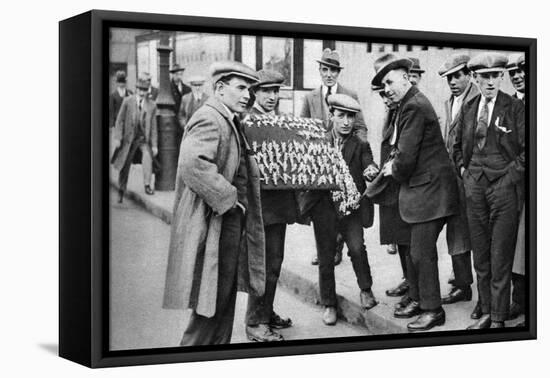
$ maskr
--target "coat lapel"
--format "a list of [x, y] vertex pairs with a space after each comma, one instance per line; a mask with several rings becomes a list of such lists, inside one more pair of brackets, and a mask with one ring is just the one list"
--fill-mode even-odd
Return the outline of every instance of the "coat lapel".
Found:
[[205, 105], [211, 106], [213, 108], [217, 111], [223, 116], [230, 126], [233, 132], [237, 142], [239, 156], [240, 156], [242, 147], [240, 141], [239, 134], [237, 128], [224, 106], [220, 101], [213, 97], [209, 97]]

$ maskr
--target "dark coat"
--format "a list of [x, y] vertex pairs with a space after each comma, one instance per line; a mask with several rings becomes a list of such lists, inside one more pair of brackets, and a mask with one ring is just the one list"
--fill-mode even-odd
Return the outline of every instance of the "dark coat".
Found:
[[[325, 99], [322, 95], [322, 86], [317, 88], [306, 94], [301, 111], [300, 117], [319, 119], [322, 120], [324, 125], [328, 125], [328, 111]], [[346, 94], [359, 101], [357, 94], [352, 90], [346, 88], [338, 83], [336, 93]], [[358, 112], [356, 120], [356, 124], [357, 128], [366, 128], [366, 126], [362, 112]]]
[[125, 91], [125, 96], [121, 97], [117, 89], [110, 94], [109, 101], [109, 127], [115, 127], [116, 119], [121, 106], [124, 99], [125, 98], [132, 95], [133, 93], [132, 91], [126, 88]]
[[458, 213], [458, 193], [455, 174], [444, 143], [438, 119], [433, 107], [425, 95], [421, 93], [416, 86], [412, 86], [401, 101], [397, 110], [396, 121], [398, 130], [397, 145], [397, 154], [393, 161], [392, 176], [400, 183], [399, 200], [399, 208], [402, 219], [408, 223], [420, 223], [442, 218]]
[[195, 112], [208, 100], [209, 96], [205, 93], [203, 93], [200, 101], [196, 102], [194, 97], [192, 93], [187, 93], [181, 98], [181, 102], [177, 114], [180, 127], [184, 129], [186, 124]]
[[172, 78], [170, 81], [170, 87], [174, 102], [175, 103], [174, 108], [174, 112], [177, 114], [180, 108], [182, 97], [192, 91], [191, 88], [182, 82], [182, 88], [181, 93], [178, 87], [178, 86]]
[[[163, 307], [174, 309], [192, 308], [200, 315], [211, 317], [215, 314], [218, 282], [218, 265], [219, 243], [223, 214], [235, 206], [237, 199], [237, 189], [232, 183], [239, 167], [241, 151], [246, 146], [241, 146], [236, 127], [223, 105], [217, 98], [210, 98], [206, 104], [196, 112], [187, 125], [180, 148], [186, 152], [179, 156], [173, 219], [171, 232]], [[246, 236], [243, 240], [242, 252], [239, 257], [239, 288], [255, 295], [262, 295], [265, 288], [265, 244], [263, 223], [260, 205], [260, 193], [259, 170], [255, 160], [251, 155], [245, 154], [248, 161], [248, 188], [247, 197]]]
[[[392, 206], [379, 205], [380, 231], [380, 244], [399, 244], [410, 245], [410, 225], [403, 220], [399, 212], [398, 202], [399, 190], [399, 185], [392, 177], [385, 190], [390, 192], [395, 198], [395, 204]], [[393, 132], [393, 125], [391, 124], [395, 110], [390, 110], [386, 115], [384, 123], [380, 153], [380, 165], [384, 164], [388, 159], [393, 148], [390, 143]]]
[[113, 154], [112, 162], [115, 168], [119, 170], [124, 166], [130, 150], [131, 145], [134, 139], [136, 128], [140, 119], [144, 122], [145, 142], [149, 148], [157, 147], [157, 142], [158, 136], [156, 114], [156, 106], [154, 102], [145, 97], [143, 103], [141, 112], [138, 111], [137, 95], [132, 95], [124, 99], [118, 114], [113, 136], [116, 139], [121, 141], [120, 147], [115, 150]]

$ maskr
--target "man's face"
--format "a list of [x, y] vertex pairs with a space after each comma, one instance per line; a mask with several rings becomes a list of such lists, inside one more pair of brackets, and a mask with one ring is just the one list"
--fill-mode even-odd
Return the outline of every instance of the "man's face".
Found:
[[332, 87], [333, 86], [337, 83], [338, 77], [340, 73], [340, 69], [322, 64], [319, 65], [319, 70], [323, 84], [328, 87]]
[[250, 97], [249, 91], [250, 83], [244, 79], [239, 77], [234, 76], [226, 83], [220, 81], [218, 85], [217, 94], [222, 102], [233, 112], [237, 113], [241, 113], [245, 110]]
[[176, 83], [181, 83], [184, 75], [184, 71], [178, 71], [174, 73], [173, 74], [173, 78]]
[[409, 73], [409, 80], [412, 85], [418, 85], [421, 79], [421, 74], [416, 72], [413, 72]]
[[148, 89], [142, 88], [137, 88], [137, 93], [140, 98], [144, 98], [146, 95], [148, 91]]
[[334, 130], [341, 136], [345, 136], [350, 134], [353, 129], [353, 126], [355, 121], [356, 115], [355, 113], [343, 111], [338, 109], [334, 109], [333, 113], [330, 114], [330, 117], [333, 123]]
[[503, 72], [489, 72], [485, 73], [478, 73], [474, 76], [476, 81], [483, 96], [489, 99], [494, 98], [497, 94], [502, 82]]
[[471, 78], [470, 74], [465, 74], [463, 70], [447, 75], [446, 79], [449, 87], [453, 96], [459, 96], [463, 94], [466, 89], [469, 83]]
[[192, 83], [191, 86], [192, 91], [195, 97], [199, 97], [202, 95], [203, 91], [203, 84], [201, 83]]
[[397, 105], [397, 104], [391, 101], [387, 96], [385, 92], [386, 91], [381, 90], [379, 93], [380, 96], [385, 106], [389, 109], [394, 109]]
[[523, 93], [525, 92], [525, 75], [524, 71], [518, 68], [519, 69], [513, 69], [508, 71], [510, 78], [511, 81], [516, 91]]
[[256, 102], [267, 112], [271, 112], [276, 107], [279, 97], [279, 87], [272, 87], [270, 88], [259, 88], [255, 93], [256, 98]]
[[382, 80], [382, 83], [384, 87], [384, 92], [391, 102], [395, 103], [399, 103], [405, 95], [412, 85], [409, 80], [409, 75], [405, 71], [400, 69], [395, 69], [397, 70], [392, 70], [387, 73]]

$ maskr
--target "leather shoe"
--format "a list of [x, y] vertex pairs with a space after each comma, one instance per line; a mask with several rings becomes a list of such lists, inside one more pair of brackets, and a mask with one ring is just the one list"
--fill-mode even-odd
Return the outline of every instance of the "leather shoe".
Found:
[[399, 285], [394, 288], [386, 290], [385, 292], [387, 296], [392, 297], [396, 297], [405, 295], [408, 291], [409, 287], [408, 281], [407, 280], [403, 280]]
[[514, 302], [511, 303], [508, 320], [512, 320], [517, 318], [521, 315], [525, 313], [524, 309], [518, 304]]
[[313, 265], [319, 265], [319, 263], [318, 256], [316, 255], [312, 258], [311, 263]]
[[407, 329], [412, 332], [417, 331], [425, 331], [430, 329], [436, 326], [440, 326], [444, 324], [446, 319], [445, 316], [445, 311], [441, 308], [433, 311], [423, 311], [417, 319], [411, 323], [407, 324]]
[[324, 323], [327, 325], [335, 325], [337, 321], [337, 312], [336, 307], [332, 306], [327, 306], [325, 309], [324, 313], [322, 318]]
[[246, 326], [246, 335], [248, 340], [252, 341], [261, 342], [265, 342], [282, 341], [285, 339], [279, 333], [272, 331], [268, 325], [264, 324], [260, 324], [256, 326]]
[[404, 295], [400, 300], [395, 306], [395, 309], [404, 308], [410, 303], [411, 303], [412, 299], [407, 295]]
[[361, 307], [364, 309], [368, 310], [374, 307], [378, 304], [371, 289], [367, 289], [369, 290], [361, 290], [360, 295], [360, 299]]
[[394, 312], [394, 317], [399, 318], [410, 318], [417, 315], [421, 314], [422, 310], [420, 309], [420, 305], [417, 301], [411, 300], [409, 304], [402, 308], [397, 308]]
[[153, 189], [149, 186], [151, 185], [145, 185], [145, 193], [148, 195], [153, 195], [154, 193]]
[[123, 202], [124, 192], [122, 189], [119, 189], [118, 192], [118, 203], [122, 203]]
[[478, 321], [467, 327], [467, 330], [485, 329], [490, 328], [491, 324], [491, 318], [490, 314], [483, 314]]
[[272, 328], [277, 329], [282, 329], [287, 328], [292, 326], [292, 320], [289, 318], [283, 318], [274, 312], [273, 311], [268, 325]]
[[441, 299], [441, 303], [444, 304], [452, 304], [461, 301], [470, 301], [472, 297], [472, 291], [470, 287], [462, 288], [461, 288], [456, 287], [451, 290], [449, 294]]
[[341, 251], [337, 251], [334, 258], [334, 265], [336, 266], [340, 264], [342, 260], [342, 251], [340, 250]]
[[491, 328], [504, 328], [505, 326], [503, 321], [492, 321], [490, 327]]
[[478, 300], [470, 316], [472, 320], [473, 319], [476, 320], [480, 319], [482, 315], [482, 311], [480, 301]]

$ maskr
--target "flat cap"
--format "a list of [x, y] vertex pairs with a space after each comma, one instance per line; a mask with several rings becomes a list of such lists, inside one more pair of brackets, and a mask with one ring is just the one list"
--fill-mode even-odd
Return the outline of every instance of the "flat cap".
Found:
[[506, 55], [500, 53], [494, 52], [486, 52], [475, 56], [468, 62], [468, 68], [473, 71], [477, 73], [500, 72], [504, 71], [508, 60]]
[[412, 67], [410, 68], [409, 72], [414, 72], [419, 73], [421, 74], [425, 72], [425, 70], [421, 69], [419, 61], [419, 59], [414, 57], [409, 57], [409, 58], [413, 63]]
[[509, 70], [524, 69], [525, 63], [525, 57], [523, 53], [515, 53], [508, 56], [508, 61], [506, 67], [507, 70]]
[[116, 82], [119, 83], [126, 83], [126, 75], [125, 71], [121, 70], [120, 70], [115, 73], [116, 78]]
[[213, 63], [210, 67], [210, 73], [212, 78], [212, 82], [215, 83], [224, 78], [230, 76], [237, 76], [254, 83], [258, 82], [259, 80], [255, 70], [244, 64], [240, 62], [234, 61], [218, 61]]
[[466, 67], [470, 59], [469, 55], [461, 53], [457, 53], [450, 56], [443, 64], [438, 71], [438, 73], [441, 77], [445, 77], [453, 73], [457, 72]]
[[339, 69], [343, 69], [343, 68], [340, 64], [340, 60], [339, 53], [336, 51], [329, 48], [325, 48], [323, 52], [321, 59], [316, 61], [322, 64]]
[[171, 73], [175, 73], [180, 71], [184, 71], [185, 69], [185, 68], [180, 66], [180, 65], [176, 63], [172, 67], [169, 71]]
[[333, 94], [329, 96], [327, 100], [330, 107], [344, 111], [354, 113], [361, 111], [360, 104], [355, 99], [348, 95], [339, 93], [337, 94]]
[[400, 68], [405, 68], [408, 73], [413, 64], [412, 60], [390, 53], [383, 55], [377, 59], [374, 63], [375, 75], [371, 82], [373, 86], [382, 86], [382, 80], [386, 74], [392, 70]]
[[259, 78], [259, 82], [254, 85], [257, 88], [264, 88], [279, 87], [283, 86], [284, 80], [285, 80], [284, 76], [280, 73], [276, 71], [263, 69], [257, 72]]
[[188, 83], [190, 83], [192, 85], [199, 85], [203, 84], [206, 80], [204, 76], [200, 75], [194, 75], [190, 77], [189, 76]]

